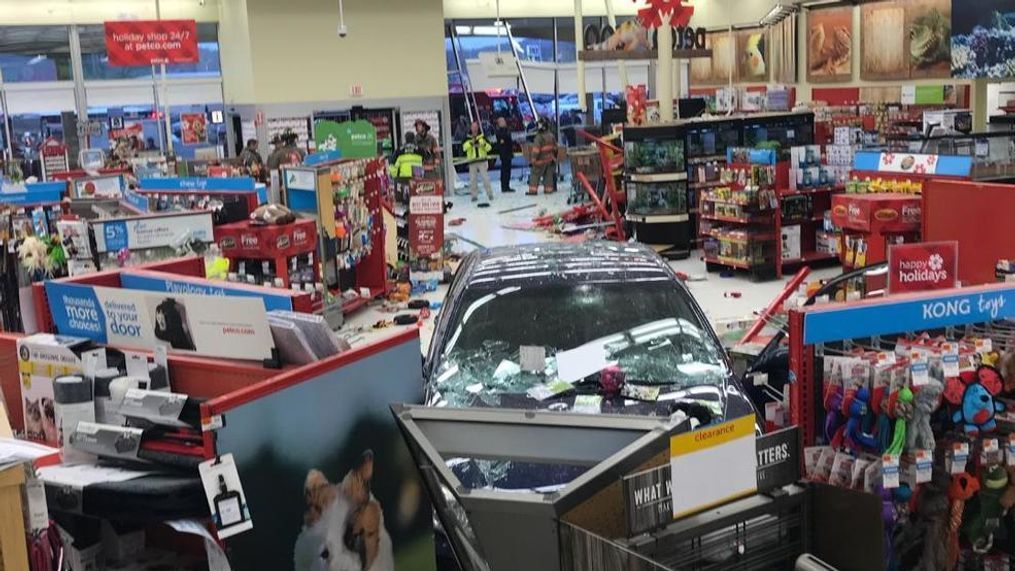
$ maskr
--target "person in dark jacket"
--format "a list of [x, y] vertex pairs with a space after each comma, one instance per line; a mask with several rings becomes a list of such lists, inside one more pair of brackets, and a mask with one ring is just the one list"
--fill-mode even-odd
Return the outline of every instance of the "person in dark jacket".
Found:
[[496, 139], [498, 154], [501, 163], [500, 170], [500, 184], [502, 193], [514, 192], [510, 185], [512, 169], [512, 161], [514, 156], [513, 141], [506, 119], [500, 116], [497, 120]]

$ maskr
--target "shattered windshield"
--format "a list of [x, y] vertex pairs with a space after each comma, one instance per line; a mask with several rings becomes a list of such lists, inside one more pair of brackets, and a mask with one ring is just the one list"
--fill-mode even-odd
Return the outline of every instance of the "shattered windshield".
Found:
[[730, 376], [720, 348], [691, 308], [687, 294], [671, 282], [655, 280], [643, 282], [562, 284], [467, 292], [458, 316], [447, 331], [448, 337], [432, 375], [438, 406], [534, 406], [563, 394], [578, 395], [574, 410], [604, 396], [654, 402], [663, 393], [698, 387], [718, 387]]

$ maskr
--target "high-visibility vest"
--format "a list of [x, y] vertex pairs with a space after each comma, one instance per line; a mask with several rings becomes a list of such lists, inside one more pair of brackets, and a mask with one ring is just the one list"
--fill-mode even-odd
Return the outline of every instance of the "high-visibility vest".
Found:
[[391, 175], [396, 178], [413, 178], [413, 167], [423, 167], [423, 159], [420, 154], [413, 152], [404, 152], [397, 157], [394, 164], [390, 168]]
[[493, 146], [487, 141], [484, 135], [481, 134], [474, 138], [471, 137], [463, 143], [463, 149], [466, 155], [466, 158], [471, 160], [487, 158]]

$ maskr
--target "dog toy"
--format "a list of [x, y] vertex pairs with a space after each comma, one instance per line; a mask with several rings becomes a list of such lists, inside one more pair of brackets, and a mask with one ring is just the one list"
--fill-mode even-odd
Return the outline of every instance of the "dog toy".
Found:
[[625, 372], [619, 367], [620, 366], [609, 366], [603, 369], [600, 374], [600, 386], [603, 393], [606, 398], [614, 398], [619, 395], [625, 382]]
[[826, 415], [824, 433], [826, 442], [831, 442], [835, 439], [841, 428], [843, 420], [840, 413], [843, 398], [841, 386], [833, 385], [829, 384], [825, 392], [824, 404], [826, 411]]
[[901, 455], [906, 441], [908, 420], [913, 417], [914, 409], [913, 403], [914, 396], [911, 390], [907, 386], [899, 390], [895, 399], [894, 412], [896, 419], [893, 438], [885, 453], [896, 455]]
[[973, 497], [979, 490], [979, 482], [968, 473], [963, 473], [954, 476], [948, 490], [948, 497], [950, 501], [950, 507], [947, 544], [948, 548], [947, 557], [948, 564], [947, 569], [954, 569], [958, 561], [960, 552], [959, 537], [959, 530], [961, 526], [963, 513], [966, 501]]
[[997, 369], [982, 364], [975, 372], [962, 372], [959, 378], [950, 378], [946, 384], [944, 395], [949, 402], [959, 407], [951, 418], [957, 424], [961, 424], [967, 434], [974, 435], [996, 429], [995, 414], [1005, 410], [1004, 404], [997, 401], [993, 398], [1000, 393], [1003, 387], [1003, 380]]
[[849, 412], [849, 417], [844, 427], [840, 428], [840, 432], [833, 441], [833, 446], [836, 446], [836, 440], [840, 446], [844, 442], [846, 447], [856, 451], [867, 449], [874, 449], [877, 445], [875, 437], [868, 433], [863, 432], [861, 424], [868, 411], [868, 403], [870, 396], [869, 390], [865, 387], [861, 387], [847, 399], [846, 407]]
[[932, 413], [939, 407], [941, 394], [944, 390], [944, 385], [932, 379], [929, 384], [923, 386], [915, 396], [912, 420], [906, 436], [906, 445], [909, 450], [921, 449], [928, 450], [935, 450], [936, 443], [930, 422]]
[[1015, 351], [1010, 351], [1004, 353], [1001, 357], [999, 364], [999, 369], [1004, 380], [1004, 393], [1015, 393]]
[[35, 236], [27, 236], [18, 247], [18, 256], [23, 267], [32, 275], [33, 279], [41, 279], [50, 275], [52, 269], [47, 246], [43, 240]]
[[1007, 487], [999, 500], [1004, 510], [1009, 511], [1015, 506], [1015, 465], [1007, 466], [1008, 476], [1008, 483]]
[[982, 472], [980, 479], [980, 490], [976, 497], [970, 502], [970, 508], [967, 512], [962, 528], [963, 535], [968, 539], [977, 553], [984, 553], [989, 552], [993, 544], [993, 533], [1000, 525], [1000, 519], [1003, 514], [1003, 508], [1000, 501], [1008, 484], [1008, 475], [1003, 467], [995, 465]]

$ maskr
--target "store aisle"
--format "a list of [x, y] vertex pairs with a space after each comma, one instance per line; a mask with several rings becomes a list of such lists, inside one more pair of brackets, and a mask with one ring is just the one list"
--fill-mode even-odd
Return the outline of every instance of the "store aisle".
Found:
[[[446, 198], [455, 204], [446, 217], [445, 237], [456, 240], [455, 252], [468, 253], [477, 248], [550, 241], [560, 239], [541, 230], [526, 230], [522, 228], [531, 226], [532, 218], [544, 213], [556, 213], [567, 209], [567, 188], [564, 184], [554, 195], [525, 196], [525, 184], [515, 181], [516, 192], [504, 195], [497, 191], [489, 207], [481, 208], [466, 195], [453, 195]], [[692, 277], [687, 285], [712, 323], [748, 317], [767, 306], [792, 276], [788, 275], [782, 280], [758, 283], [752, 282], [741, 272], [726, 278], [717, 273], [707, 274], [699, 252], [695, 252], [690, 259], [670, 262], [673, 268]], [[354, 345], [393, 334], [400, 326], [377, 329], [370, 328], [379, 321], [389, 320], [396, 314], [384, 311], [378, 304], [352, 315], [339, 333], [350, 337]], [[435, 320], [432, 316], [421, 326], [421, 337], [425, 351], [432, 335]], [[813, 271], [810, 279], [826, 279], [839, 275], [841, 271], [837, 266]], [[443, 301], [448, 286], [441, 286], [439, 290], [423, 296], [434, 302]], [[463, 219], [460, 225], [449, 225], [455, 219]]]

